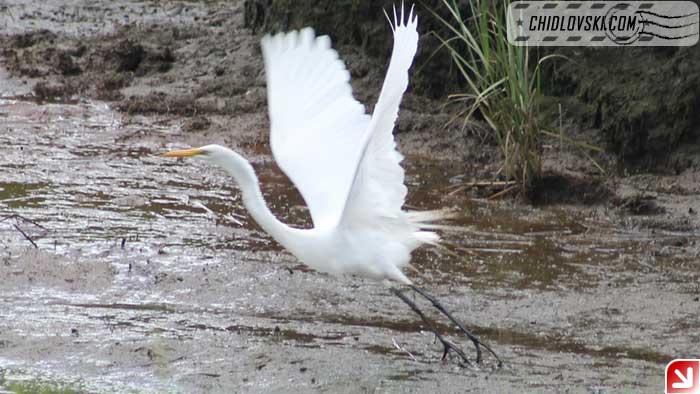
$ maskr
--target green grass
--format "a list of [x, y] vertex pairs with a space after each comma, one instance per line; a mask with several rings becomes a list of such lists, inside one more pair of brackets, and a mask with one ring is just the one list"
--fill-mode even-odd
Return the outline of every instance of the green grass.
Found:
[[[534, 182], [541, 174], [541, 138], [548, 136], [575, 143], [569, 139], [565, 139], [560, 132], [547, 131], [540, 126], [538, 118], [538, 99], [541, 95], [540, 70], [542, 63], [560, 55], [550, 55], [537, 59], [531, 59], [531, 48], [510, 45], [507, 40], [507, 1], [472, 0], [468, 2], [468, 17], [462, 14], [457, 0], [442, 0], [450, 16], [447, 20], [432, 12], [451, 32], [453, 37], [447, 39], [438, 37], [449, 51], [454, 63], [466, 82], [470, 92], [450, 95], [449, 100], [464, 103], [464, 109], [451, 120], [462, 119], [465, 125], [471, 124], [493, 135], [504, 160], [499, 172], [506, 180], [513, 181], [522, 193], [527, 194]], [[479, 117], [482, 122], [474, 122], [475, 117]]]
[[11, 381], [7, 383], [6, 390], [16, 394], [81, 394], [82, 391], [69, 387], [54, 384], [42, 383], [35, 381]]

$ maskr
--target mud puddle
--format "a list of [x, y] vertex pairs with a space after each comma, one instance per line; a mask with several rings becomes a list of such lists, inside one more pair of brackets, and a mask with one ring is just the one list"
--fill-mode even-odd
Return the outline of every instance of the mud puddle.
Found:
[[[407, 160], [412, 207], [460, 206], [464, 217], [452, 223], [461, 229], [447, 234], [448, 250], [417, 252], [413, 262], [423, 274], [415, 280], [435, 294], [505, 359], [505, 367], [497, 370], [492, 358], [479, 368], [461, 369], [453, 362], [440, 362], [441, 350], [411, 312], [381, 285], [355, 278], [335, 278], [307, 271], [268, 239], [246, 215], [230, 179], [221, 171], [195, 161], [166, 161], [156, 155], [194, 137], [184, 135], [175, 121], [117, 114], [103, 103], [88, 101], [42, 104], [7, 98], [0, 100], [0, 214], [0, 376], [30, 376], [64, 382], [84, 392], [364, 392], [625, 392], [657, 392], [662, 382], [664, 363], [675, 357], [696, 356], [699, 330], [698, 235], [628, 228], [603, 207], [586, 211], [569, 207], [532, 208], [511, 203], [469, 199], [446, 192], [459, 172], [415, 157]], [[247, 146], [246, 153], [254, 161], [274, 213], [299, 226], [309, 222], [302, 200], [271, 162], [264, 147]]]

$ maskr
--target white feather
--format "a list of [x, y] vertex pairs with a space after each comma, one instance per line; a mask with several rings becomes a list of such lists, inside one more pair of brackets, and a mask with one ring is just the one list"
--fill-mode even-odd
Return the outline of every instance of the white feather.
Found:
[[[394, 9], [394, 47], [380, 95], [371, 118], [365, 114], [364, 107], [352, 97], [349, 74], [326, 36], [315, 38], [311, 29], [265, 37], [262, 43], [268, 82], [268, 100], [271, 123], [271, 147], [278, 164], [295, 184], [309, 206], [315, 229], [331, 229], [347, 250], [356, 250], [356, 256], [312, 262], [324, 256], [292, 246], [291, 250], [301, 258], [312, 261], [311, 265], [322, 265], [326, 271], [359, 273], [374, 277], [410, 282], [399, 269], [408, 265], [412, 250], [424, 243], [438, 243], [439, 237], [433, 232], [423, 230], [422, 224], [445, 217], [436, 213], [420, 215], [401, 211], [408, 191], [404, 183], [404, 171], [400, 164], [403, 157], [396, 149], [393, 131], [402, 97], [408, 86], [408, 71], [412, 64], [418, 45], [417, 20], [412, 8], [406, 17], [403, 6], [398, 18]], [[363, 245], [371, 246], [371, 254], [362, 253]]]
[[418, 43], [417, 18], [411, 11], [405, 24], [401, 8], [401, 22], [392, 26], [394, 34], [394, 47], [384, 83], [369, 126], [368, 140], [359, 163], [353, 186], [350, 192], [343, 217], [343, 224], [351, 226], [374, 226], [378, 220], [393, 220], [406, 221], [407, 217], [401, 209], [405, 201], [407, 189], [404, 183], [404, 171], [400, 164], [403, 157], [396, 149], [393, 131], [402, 97], [408, 86], [408, 72], [416, 52]]
[[315, 37], [312, 29], [307, 28], [300, 31], [263, 37], [262, 46], [266, 69], [269, 113], [271, 126], [270, 143], [273, 154], [279, 166], [298, 188], [309, 208], [315, 228], [328, 228], [337, 224], [349, 193], [370, 121], [370, 117], [365, 112], [364, 106], [353, 98], [349, 82], [350, 75], [334, 50], [330, 48], [330, 40], [327, 36]]
[[270, 138], [272, 151], [279, 165], [300, 191], [309, 208], [314, 224], [312, 229], [294, 229], [279, 221], [268, 209], [260, 191], [258, 180], [249, 162], [235, 152], [217, 145], [210, 145], [192, 150], [169, 152], [167, 156], [178, 157], [198, 155], [223, 167], [235, 178], [242, 191], [242, 202], [259, 225], [301, 261], [317, 270], [337, 274], [356, 274], [380, 280], [388, 279], [404, 283], [411, 283], [400, 269], [408, 265], [412, 251], [423, 243], [435, 244], [440, 240], [429, 223], [450, 216], [448, 211], [406, 212], [402, 210], [407, 191], [404, 182], [404, 171], [400, 164], [402, 156], [396, 149], [393, 131], [402, 97], [408, 86], [408, 75], [418, 44], [417, 19], [412, 10], [406, 16], [402, 7], [398, 17], [395, 9], [393, 26], [394, 45], [388, 69], [374, 113], [371, 117], [366, 114], [363, 106], [353, 98], [349, 81], [350, 75], [325, 36], [316, 37], [311, 29], [263, 37], [262, 45], [266, 71], [271, 132]]

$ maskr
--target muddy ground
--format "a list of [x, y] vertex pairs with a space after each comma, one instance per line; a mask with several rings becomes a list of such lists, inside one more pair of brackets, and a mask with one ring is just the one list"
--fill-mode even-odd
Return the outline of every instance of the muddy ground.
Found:
[[[84, 392], [132, 393], [279, 392], [410, 392], [661, 393], [665, 363], [675, 358], [700, 356], [699, 170], [692, 165], [677, 175], [640, 174], [627, 177], [603, 175], [576, 150], [547, 141], [544, 162], [548, 174], [536, 205], [511, 197], [487, 200], [497, 189], [460, 187], [465, 181], [490, 180], [498, 165], [496, 150], [478, 131], [445, 125], [453, 112], [441, 102], [408, 93], [396, 128], [401, 151], [407, 154], [408, 206], [421, 208], [458, 207], [463, 231], [445, 234], [450, 251], [420, 250], [412, 262], [422, 272], [412, 278], [436, 295], [505, 360], [502, 369], [487, 355], [482, 365], [461, 369], [455, 359], [440, 361], [441, 349], [413, 313], [382, 285], [353, 277], [337, 278], [307, 270], [274, 243], [248, 218], [230, 178], [200, 162], [168, 161], [156, 156], [167, 149], [218, 142], [240, 150], [254, 163], [274, 213], [297, 226], [310, 223], [301, 198], [273, 163], [268, 146], [264, 80], [258, 36], [244, 26], [243, 2], [34, 2], [13, 0], [0, 4], [1, 52], [0, 103], [0, 255], [0, 389], [11, 381], [30, 379], [68, 385]], [[353, 75], [356, 96], [371, 107], [377, 95], [386, 60], [364, 57], [361, 48], [341, 47], [341, 53]], [[444, 322], [440, 327], [471, 354], [471, 347]], [[614, 159], [603, 156], [600, 163], [613, 167]]]

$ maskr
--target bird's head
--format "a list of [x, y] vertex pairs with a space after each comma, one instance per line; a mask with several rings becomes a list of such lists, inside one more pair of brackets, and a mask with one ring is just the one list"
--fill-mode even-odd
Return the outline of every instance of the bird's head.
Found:
[[175, 150], [164, 153], [159, 156], [163, 157], [192, 158], [211, 159], [220, 149], [226, 149], [222, 147], [217, 145], [207, 145], [202, 147], [187, 149], [179, 150]]
[[175, 150], [164, 153], [160, 155], [161, 157], [194, 158], [203, 159], [220, 165], [222, 161], [234, 157], [240, 157], [239, 155], [227, 148], [219, 145], [212, 144], [201, 147], [181, 150]]
[[223, 146], [213, 144], [195, 148], [180, 150], [176, 150], [161, 154], [160, 157], [194, 158], [203, 159], [214, 164], [218, 165], [233, 173], [240, 172], [242, 167], [248, 167], [252, 168], [248, 162], [241, 156], [235, 152]]

